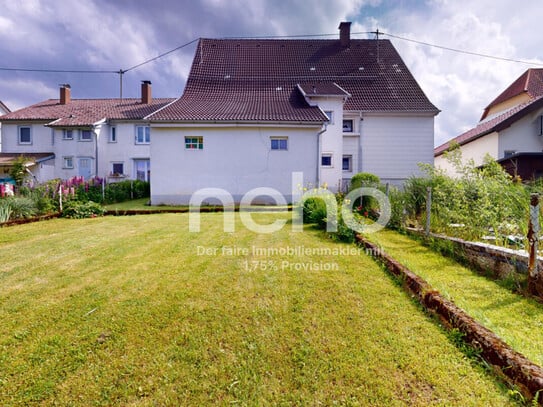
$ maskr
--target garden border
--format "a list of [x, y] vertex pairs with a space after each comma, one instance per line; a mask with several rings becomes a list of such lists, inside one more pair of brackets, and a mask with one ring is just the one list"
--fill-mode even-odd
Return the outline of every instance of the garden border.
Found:
[[389, 272], [401, 280], [405, 289], [415, 297], [419, 302], [430, 314], [438, 317], [449, 330], [455, 328], [465, 335], [465, 341], [477, 350], [481, 351], [481, 356], [486, 362], [495, 367], [497, 372], [508, 381], [518, 386], [522, 393], [531, 399], [537, 398], [538, 404], [543, 405], [543, 382], [543, 368], [531, 361], [523, 355], [513, 349], [490, 330], [477, 322], [463, 310], [431, 287], [429, 283], [387, 254], [377, 245], [370, 242], [360, 235], [356, 235], [357, 243], [370, 251], [375, 258], [383, 262]]
[[0, 228], [3, 227], [7, 227], [24, 224], [31, 223], [48, 220], [60, 217], [62, 213], [59, 212], [55, 213], [28, 218], [20, 219], [16, 219], [9, 221], [1, 223], [0, 224]]

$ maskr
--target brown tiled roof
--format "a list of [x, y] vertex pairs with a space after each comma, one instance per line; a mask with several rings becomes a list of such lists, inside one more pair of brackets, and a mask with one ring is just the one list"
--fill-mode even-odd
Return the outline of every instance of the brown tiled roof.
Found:
[[482, 116], [481, 120], [485, 118], [491, 108], [497, 105], [523, 93], [528, 94], [532, 99], [537, 98], [543, 95], [543, 69], [528, 69], [486, 107]]
[[450, 146], [456, 144], [462, 145], [496, 131], [500, 131], [506, 128], [523, 117], [542, 107], [543, 107], [543, 96], [539, 97], [516, 106], [509, 110], [491, 119], [480, 122], [477, 126], [439, 146], [434, 149], [434, 156], [439, 156], [449, 149]]
[[297, 86], [316, 86], [329, 90], [334, 82], [351, 95], [343, 107], [347, 110], [358, 111], [400, 111], [438, 113], [438, 109], [426, 97], [392, 45], [389, 40], [350, 40], [350, 47], [342, 47], [339, 40], [292, 40], [200, 39], [184, 93], [180, 99], [149, 117], [151, 120], [164, 121], [238, 121], [303, 121], [324, 122], [326, 118], [318, 108], [308, 106]]
[[52, 99], [0, 116], [0, 122], [17, 121], [49, 121], [49, 125], [58, 127], [81, 126], [90, 126], [102, 120], [133, 120], [142, 119], [146, 116], [165, 106], [175, 100], [171, 98], [154, 98], [150, 104], [143, 104], [140, 99], [104, 99], [73, 99], [67, 104], [60, 104], [58, 99]]

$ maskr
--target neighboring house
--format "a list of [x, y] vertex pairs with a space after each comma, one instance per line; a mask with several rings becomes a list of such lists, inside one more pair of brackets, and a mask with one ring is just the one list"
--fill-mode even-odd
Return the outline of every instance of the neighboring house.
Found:
[[376, 174], [385, 182], [398, 184], [419, 171], [417, 163], [433, 163], [434, 117], [440, 112], [427, 98], [392, 45], [388, 40], [356, 40], [350, 38], [350, 22], [340, 24], [340, 40], [292, 40], [200, 39], [183, 96], [163, 109], [146, 117], [152, 128], [151, 158], [153, 163], [152, 204], [174, 204], [187, 203], [194, 192], [203, 188], [219, 188], [238, 200], [253, 188], [268, 187], [277, 190], [289, 201], [292, 197], [292, 172], [303, 172], [304, 184], [293, 188], [326, 184], [334, 191], [345, 186], [352, 175], [362, 171]]
[[524, 73], [486, 107], [480, 121], [476, 127], [445, 143], [434, 150], [435, 160], [435, 166], [443, 169], [451, 175], [455, 175], [455, 169], [447, 160], [444, 154], [451, 146], [459, 146], [463, 161], [473, 160], [476, 166], [483, 164], [484, 157], [488, 154], [499, 162], [512, 176], [519, 176], [523, 179], [533, 179], [543, 176], [543, 69], [529, 69]]
[[[6, 114], [10, 112], [10, 110], [1, 100], [0, 102], [0, 116]], [[2, 151], [2, 147], [1, 132], [1, 122], [0, 124], [0, 152]]]
[[40, 182], [55, 178], [67, 179], [76, 176], [82, 176], [86, 179], [95, 176], [107, 178], [109, 182], [126, 178], [146, 180], [150, 179], [150, 128], [144, 117], [171, 103], [175, 99], [153, 99], [151, 95], [151, 83], [145, 80], [142, 84], [142, 99], [72, 99], [70, 85], [63, 85], [60, 89], [60, 98], [48, 100], [1, 116], [3, 145], [0, 155], [0, 178], [7, 176], [11, 164], [22, 155], [29, 159], [26, 164], [34, 179]]

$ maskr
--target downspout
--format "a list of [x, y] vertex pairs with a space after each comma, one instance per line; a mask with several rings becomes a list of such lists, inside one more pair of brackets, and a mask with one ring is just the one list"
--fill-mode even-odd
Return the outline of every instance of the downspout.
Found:
[[98, 136], [97, 127], [95, 126], [93, 126], [93, 132], [95, 136], [95, 172], [94, 176], [97, 177], [98, 175]]
[[362, 145], [363, 129], [363, 121], [362, 112], [360, 112], [359, 125], [359, 150], [358, 167], [358, 171], [356, 172], [364, 172], [362, 171], [363, 157], [362, 158], [363, 151]]
[[317, 187], [320, 187], [321, 183], [320, 181], [321, 179], [321, 167], [320, 163], [321, 151], [321, 136], [327, 129], [327, 123], [323, 123], [323, 127], [317, 134], [317, 183]]

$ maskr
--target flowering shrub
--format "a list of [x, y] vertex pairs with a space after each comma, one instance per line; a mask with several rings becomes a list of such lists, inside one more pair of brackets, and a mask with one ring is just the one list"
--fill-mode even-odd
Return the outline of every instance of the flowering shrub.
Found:
[[100, 204], [91, 201], [85, 202], [81, 202], [73, 200], [67, 203], [63, 209], [62, 216], [68, 218], [80, 219], [83, 218], [90, 218], [104, 215], [105, 211]]

